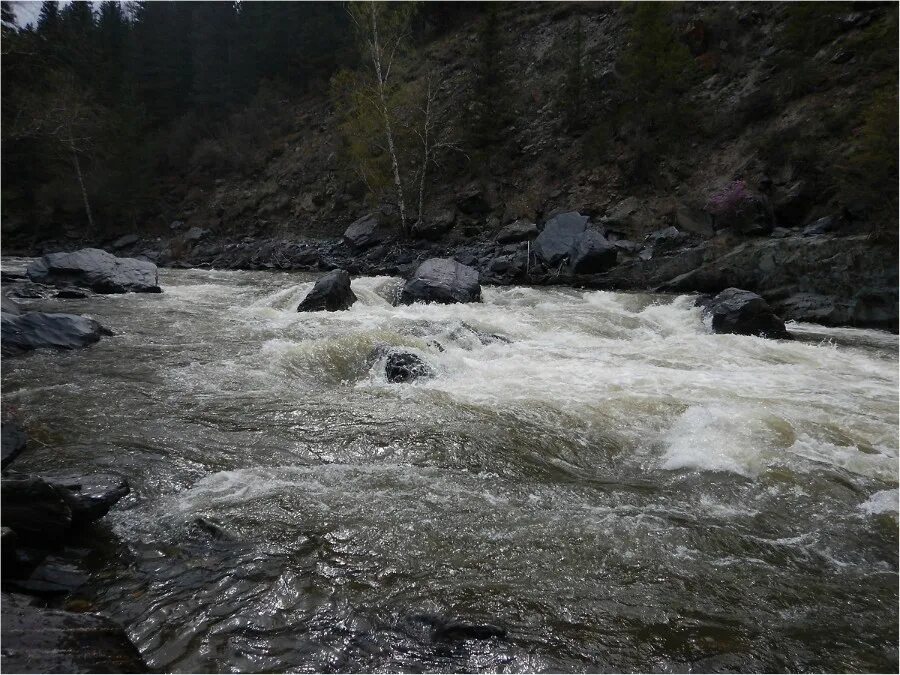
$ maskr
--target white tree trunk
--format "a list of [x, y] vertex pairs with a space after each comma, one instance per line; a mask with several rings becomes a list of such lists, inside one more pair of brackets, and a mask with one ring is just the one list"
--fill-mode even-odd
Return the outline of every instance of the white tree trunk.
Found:
[[82, 195], [87, 216], [90, 228], [93, 232], [94, 228], [94, 224], [88, 196], [81, 169], [78, 155], [74, 148], [74, 143], [72, 143], [72, 153], [73, 161], [77, 177]]
[[376, 72], [376, 77], [381, 111], [383, 118], [387, 143], [392, 165], [393, 174], [397, 195], [398, 206], [401, 222], [401, 226], [403, 233], [408, 235], [406, 215], [406, 209], [402, 181], [394, 141], [386, 92], [386, 78], [382, 66], [382, 49], [379, 40], [375, 2], [370, 3], [371, 11], [373, 40], [372, 44], [372, 57]]

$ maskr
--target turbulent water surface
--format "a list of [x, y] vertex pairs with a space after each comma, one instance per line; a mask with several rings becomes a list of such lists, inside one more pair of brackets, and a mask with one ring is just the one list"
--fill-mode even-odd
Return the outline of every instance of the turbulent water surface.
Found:
[[[123, 624], [153, 669], [176, 671], [565, 671], [804, 670], [897, 672], [897, 531], [898, 364], [896, 335], [793, 324], [794, 342], [711, 334], [690, 298], [558, 289], [485, 288], [483, 305], [393, 307], [397, 278], [355, 278], [358, 301], [348, 312], [298, 314], [293, 310], [311, 286], [311, 275], [163, 270], [163, 294], [32, 301], [36, 307], [89, 314], [117, 333], [86, 350], [4, 359], [3, 401], [18, 408], [28, 424], [31, 450], [17, 462], [22, 471], [114, 471], [128, 476], [133, 492], [108, 515], [96, 536], [106, 543], [83, 597]], [[387, 383], [378, 345], [405, 346], [426, 359], [437, 375], [412, 384]], [[433, 627], [449, 619], [504, 626], [506, 639], [443, 639]]]

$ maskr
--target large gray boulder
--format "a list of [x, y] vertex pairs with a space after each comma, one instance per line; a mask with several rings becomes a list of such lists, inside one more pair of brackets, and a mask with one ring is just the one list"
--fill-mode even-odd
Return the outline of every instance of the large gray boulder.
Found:
[[75, 285], [89, 288], [98, 293], [150, 292], [155, 293], [161, 292], [158, 282], [158, 271], [156, 265], [148, 261], [131, 258], [120, 258], [100, 249], [88, 248], [73, 252], [62, 252], [45, 255], [28, 266], [26, 274], [32, 281], [65, 286]]
[[312, 289], [303, 300], [297, 308], [297, 312], [312, 311], [336, 311], [349, 309], [357, 299], [351, 288], [351, 281], [349, 273], [342, 269], [335, 269], [319, 278]]
[[778, 339], [791, 339], [783, 320], [774, 313], [766, 301], [756, 293], [736, 288], [727, 288], [711, 299], [702, 302], [705, 312], [711, 315], [713, 330], [717, 333], [725, 333], [757, 336]]
[[481, 290], [478, 271], [451, 259], [443, 258], [432, 258], [421, 264], [412, 277], [403, 287], [400, 297], [400, 303], [409, 304], [417, 301], [446, 303], [481, 302]]
[[571, 270], [577, 274], [593, 274], [607, 271], [616, 264], [618, 251], [617, 247], [596, 231], [587, 230], [583, 235], [578, 243], [574, 254], [571, 260]]
[[2, 657], [0, 667], [4, 672], [27, 673], [131, 673], [148, 672], [147, 666], [121, 627], [104, 617], [96, 614], [70, 612], [23, 605], [12, 601], [12, 596], [4, 594], [2, 604]]
[[31, 312], [16, 315], [3, 311], [0, 315], [0, 333], [2, 333], [2, 356], [11, 356], [42, 348], [73, 349], [87, 346], [100, 340], [101, 335], [110, 333], [97, 322], [85, 317], [71, 314]]
[[365, 249], [373, 246], [383, 241], [386, 237], [386, 233], [382, 227], [379, 218], [376, 214], [368, 214], [353, 222], [346, 230], [343, 236], [344, 242], [353, 247], [359, 249]]
[[551, 266], [558, 265], [567, 259], [571, 261], [575, 254], [578, 244], [586, 230], [589, 218], [576, 212], [568, 212], [556, 216], [547, 221], [542, 232], [535, 240], [533, 246], [536, 255], [547, 264]]

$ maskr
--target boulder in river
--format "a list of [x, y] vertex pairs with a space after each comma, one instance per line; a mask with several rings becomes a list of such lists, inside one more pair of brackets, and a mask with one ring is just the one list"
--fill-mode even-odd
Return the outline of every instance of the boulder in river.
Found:
[[127, 480], [119, 476], [111, 474], [91, 474], [89, 475], [52, 476], [41, 477], [52, 485], [58, 488], [71, 509], [73, 526], [79, 526], [99, 519], [106, 515], [111, 507], [131, 491]]
[[394, 383], [405, 383], [414, 381], [420, 378], [433, 376], [433, 370], [421, 359], [416, 355], [409, 352], [393, 351], [388, 354], [385, 365], [385, 371], [388, 381]]
[[4, 672], [29, 673], [130, 673], [147, 672], [147, 667], [134, 645], [130, 642], [123, 629], [105, 617], [95, 614], [70, 612], [23, 605], [13, 601], [4, 593], [2, 605], [2, 655], [0, 666]]
[[712, 316], [712, 329], [717, 333], [726, 333], [757, 336], [778, 339], [791, 339], [783, 320], [774, 313], [766, 301], [756, 293], [736, 288], [728, 288], [713, 297], [702, 302], [705, 312]]
[[587, 228], [589, 218], [576, 212], [568, 212], [555, 216], [547, 221], [542, 232], [535, 240], [533, 245], [536, 255], [547, 264], [551, 266], [558, 265], [567, 259], [571, 260]]
[[297, 312], [310, 311], [335, 311], [349, 309], [357, 299], [351, 288], [351, 281], [349, 273], [342, 269], [335, 269], [319, 278], [312, 289], [303, 300], [297, 308]]
[[101, 335], [110, 333], [97, 322], [82, 316], [60, 313], [28, 312], [16, 315], [3, 311], [0, 315], [0, 331], [2, 331], [2, 355], [7, 356], [17, 355], [39, 348], [73, 349], [87, 346], [100, 340]]
[[400, 303], [409, 304], [417, 301], [446, 303], [481, 302], [481, 290], [478, 271], [449, 258], [431, 258], [420, 265], [411, 278], [403, 287], [400, 297]]
[[150, 292], [155, 293], [161, 292], [158, 282], [158, 271], [156, 265], [148, 261], [131, 258], [120, 258], [100, 249], [88, 248], [72, 252], [48, 253], [30, 264], [25, 272], [32, 281], [67, 286], [74, 285], [89, 288], [98, 293]]

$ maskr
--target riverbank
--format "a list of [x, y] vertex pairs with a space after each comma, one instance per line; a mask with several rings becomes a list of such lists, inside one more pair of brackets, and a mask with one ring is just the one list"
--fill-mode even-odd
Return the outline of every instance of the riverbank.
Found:
[[144, 258], [162, 267], [246, 270], [323, 271], [342, 268], [354, 275], [394, 275], [408, 278], [420, 263], [430, 257], [451, 257], [478, 270], [483, 283], [502, 285], [564, 286], [612, 290], [716, 293], [729, 287], [745, 288], [761, 294], [782, 318], [830, 325], [880, 328], [896, 332], [898, 328], [898, 264], [896, 247], [874, 245], [869, 235], [837, 236], [820, 227], [776, 231], [765, 237], [748, 237], [728, 230], [706, 239], [672, 227], [655, 233], [638, 242], [623, 239], [607, 229], [602, 231], [616, 251], [616, 263], [597, 273], [576, 273], [567, 265], [549, 265], [533, 251], [533, 241], [540, 229], [535, 228], [506, 240], [475, 238], [453, 243], [399, 238], [380, 230], [377, 237], [355, 244], [345, 239], [306, 240], [283, 238], [218, 238], [197, 228], [175, 232], [167, 239], [130, 236], [103, 242], [79, 240], [52, 241], [8, 250], [7, 254], [33, 255], [98, 245], [118, 255]]

